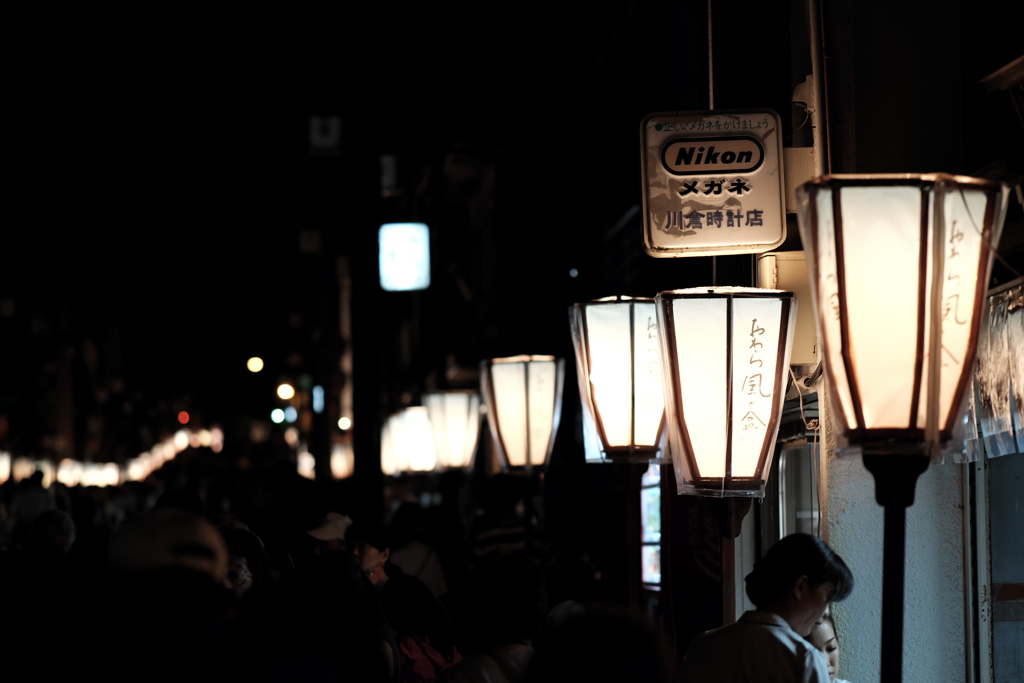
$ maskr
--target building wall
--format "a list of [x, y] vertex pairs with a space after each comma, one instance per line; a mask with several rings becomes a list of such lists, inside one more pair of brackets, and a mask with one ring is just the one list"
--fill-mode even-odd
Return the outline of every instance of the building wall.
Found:
[[[905, 683], [964, 680], [966, 670], [962, 526], [963, 522], [962, 489], [963, 465], [934, 463], [918, 480], [914, 505], [907, 510], [903, 676]], [[826, 509], [829, 544], [844, 558], [854, 574], [855, 587], [851, 597], [835, 606], [834, 613], [841, 649], [839, 677], [853, 681], [879, 680], [881, 651], [883, 509], [875, 501], [874, 478], [863, 466], [860, 456], [836, 455], [827, 407], [824, 421]]]
[[993, 667], [996, 683], [1024, 683], [1024, 601], [1022, 588], [1024, 584], [1024, 545], [1021, 541], [1021, 529], [1024, 524], [1024, 452], [989, 459], [989, 514], [991, 553], [993, 656]]

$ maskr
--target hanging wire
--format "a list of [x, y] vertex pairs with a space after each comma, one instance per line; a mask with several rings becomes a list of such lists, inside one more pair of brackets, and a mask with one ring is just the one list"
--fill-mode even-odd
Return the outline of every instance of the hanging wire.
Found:
[[811, 109], [805, 102], [795, 101], [791, 104], [801, 107], [804, 112], [804, 117], [802, 122], [792, 130], [785, 140], [785, 145], [788, 146], [792, 143], [793, 138], [795, 134], [809, 123], [811, 119]]
[[709, 81], [708, 92], [709, 103], [708, 110], [714, 110], [714, 88], [713, 84], [714, 80], [713, 67], [712, 36], [712, 0], [708, 0], [707, 5], [708, 57], [708, 77]]
[[[803, 402], [803, 393], [800, 389], [801, 382], [797, 381], [791, 365], [789, 369], [790, 375], [798, 394], [801, 417], [806, 429], [817, 431], [819, 427], [819, 419], [814, 419], [808, 421], [805, 414]], [[812, 377], [820, 376], [821, 373], [816, 369]]]
[[822, 497], [821, 493], [822, 487], [821, 469], [819, 459], [820, 455], [819, 428], [815, 419], [815, 424], [814, 435], [812, 443], [812, 466], [814, 477], [817, 508], [815, 517], [816, 523], [816, 536], [821, 537], [822, 511]]
[[[813, 431], [812, 450], [812, 477], [814, 485], [816, 504], [817, 509], [813, 510], [816, 527], [816, 536], [821, 537], [822, 498], [821, 493], [822, 486], [821, 469], [819, 461], [820, 453], [819, 443], [820, 419], [807, 420], [804, 408], [803, 393], [800, 388], [801, 382], [797, 380], [791, 366], [789, 370], [792, 382], [797, 391], [801, 418], [806, 430]], [[821, 362], [811, 376], [815, 378], [820, 377], [822, 367]]]
[[995, 258], [1004, 266], [1014, 274], [1015, 278], [1019, 278], [1023, 275], [1018, 271], [1000, 255], [996, 246], [989, 240], [985, 240], [983, 232], [974, 218], [964, 192], [964, 188], [962, 186], [957, 188], [962, 200], [962, 205], [972, 226], [977, 234], [982, 237], [983, 241]]

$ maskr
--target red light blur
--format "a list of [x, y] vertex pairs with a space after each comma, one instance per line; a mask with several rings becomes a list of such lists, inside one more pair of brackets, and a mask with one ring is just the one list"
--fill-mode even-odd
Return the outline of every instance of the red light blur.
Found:
[[178, 413], [178, 419], [179, 423], [183, 425], [188, 423], [189, 419], [189, 415], [186, 411], [182, 411]]

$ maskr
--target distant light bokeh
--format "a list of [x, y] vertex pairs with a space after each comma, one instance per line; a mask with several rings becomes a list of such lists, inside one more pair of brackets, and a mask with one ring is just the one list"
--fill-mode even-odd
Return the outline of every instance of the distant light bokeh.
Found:
[[218, 427], [213, 427], [210, 431], [211, 441], [210, 448], [214, 453], [218, 453], [222, 451], [224, 446], [224, 431]]
[[307, 452], [298, 453], [297, 462], [297, 470], [300, 475], [310, 480], [315, 480], [315, 458], [311, 453]]
[[287, 383], [283, 383], [277, 387], [277, 394], [281, 399], [285, 400], [289, 400], [295, 396], [295, 390], [293, 386]]
[[60, 461], [58, 465], [56, 478], [58, 482], [66, 486], [71, 487], [78, 485], [81, 481], [82, 473], [84, 469], [84, 465], [82, 462], [66, 458]]
[[332, 474], [335, 479], [344, 479], [350, 477], [353, 472], [353, 464], [354, 454], [351, 446], [339, 443], [332, 444], [331, 459], [330, 463]]
[[68, 458], [63, 459], [55, 466], [48, 460], [23, 457], [13, 458], [7, 452], [0, 452], [0, 485], [12, 478], [16, 482], [29, 478], [36, 470], [44, 474], [43, 484], [47, 489], [56, 481], [67, 487], [107, 487], [118, 486], [127, 481], [141, 482], [188, 447], [210, 447], [215, 453], [223, 449], [223, 431], [216, 427], [210, 430], [194, 431], [183, 429], [153, 445], [150, 450], [130, 459], [122, 465], [111, 462], [102, 463], [84, 462]]
[[246, 366], [250, 372], [257, 373], [261, 371], [264, 367], [264, 363], [262, 359], [254, 356], [248, 359]]
[[[270, 429], [266, 424], [261, 421], [257, 421], [250, 424], [249, 431], [249, 440], [254, 444], [260, 444], [266, 442], [270, 436]], [[280, 423], [284, 419], [283, 410], [277, 410], [271, 412], [271, 419], [276, 423]], [[275, 422], [275, 417], [279, 418]]]

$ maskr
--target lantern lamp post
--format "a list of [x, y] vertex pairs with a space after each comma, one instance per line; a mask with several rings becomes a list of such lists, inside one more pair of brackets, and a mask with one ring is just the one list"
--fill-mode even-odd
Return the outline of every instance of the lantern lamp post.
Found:
[[881, 680], [890, 683], [902, 679], [906, 508], [913, 504], [917, 478], [952, 437], [957, 423], [962, 421], [964, 393], [972, 377], [980, 323], [994, 248], [1000, 238], [1009, 190], [1003, 183], [945, 174], [822, 175], [797, 188], [798, 215], [801, 238], [808, 260], [823, 361], [843, 445], [861, 448], [865, 467], [876, 480], [876, 501], [884, 507]]
[[[544, 471], [551, 455], [561, 416], [564, 375], [564, 360], [553, 356], [521, 355], [512, 357], [488, 359], [481, 362], [481, 388], [491, 434], [502, 471], [507, 474], [525, 475], [525, 481], [531, 488], [535, 482], [539, 489], [537, 496], [542, 502]], [[535, 514], [539, 522], [543, 518], [543, 503], [535, 504], [533, 491], [528, 489], [524, 497], [526, 541], [528, 547], [533, 544]]]
[[661, 351], [663, 357], [668, 437], [679, 493], [722, 498], [762, 498], [769, 473], [785, 395], [798, 305], [792, 292], [744, 287], [709, 287], [660, 292], [656, 297]]
[[397, 414], [390, 414], [384, 421], [381, 427], [380, 452], [380, 464], [382, 473], [387, 476], [396, 476], [403, 467], [399, 461], [398, 454], [394, 442], [394, 426], [397, 419]]
[[536, 469], [542, 471], [550, 457], [561, 415], [562, 393], [564, 378], [564, 360], [550, 356], [523, 355], [481, 361], [481, 382], [483, 399], [487, 410], [487, 416], [496, 451], [503, 471], [531, 473]]
[[411, 472], [427, 472], [435, 470], [437, 460], [431, 428], [426, 408], [422, 406], [409, 406], [389, 416], [382, 429], [381, 442], [381, 466], [384, 474], [394, 476]]
[[[569, 309], [570, 327], [577, 367], [578, 384], [581, 398], [585, 458], [586, 462], [644, 464], [643, 472], [631, 467], [628, 472], [631, 492], [640, 502], [627, 515], [628, 522], [627, 545], [635, 566], [650, 568], [660, 566], [660, 535], [653, 535], [652, 520], [657, 519], [656, 528], [660, 534], [660, 516], [646, 515], [661, 506], [660, 487], [643, 488], [646, 473], [653, 469], [660, 483], [660, 465], [667, 463], [664, 398], [656, 311], [653, 299], [616, 296], [575, 304]], [[648, 585], [660, 583], [654, 572], [641, 570], [640, 581], [646, 579]], [[638, 583], [631, 583], [630, 600], [639, 606], [640, 590]], [[651, 499], [652, 489], [659, 494]]]
[[472, 466], [478, 442], [481, 419], [481, 401], [478, 393], [470, 390], [451, 390], [424, 394], [423, 401], [430, 419], [439, 467], [446, 470], [467, 469]]
[[731, 578], [735, 573], [735, 541], [754, 498], [763, 498], [781, 419], [788, 378], [797, 313], [797, 302], [793, 293], [780, 290], [723, 286], [664, 291], [655, 296], [665, 386], [664, 390], [669, 449], [675, 470], [678, 493], [697, 496], [706, 513], [716, 520], [721, 541], [722, 609], [723, 624], [733, 623], [736, 611], [735, 588]]
[[610, 297], [576, 305], [570, 307], [570, 325], [577, 364], [579, 388], [588, 428], [591, 424], [599, 439], [603, 462], [665, 463], [665, 412], [657, 318], [654, 300], [649, 298]]

